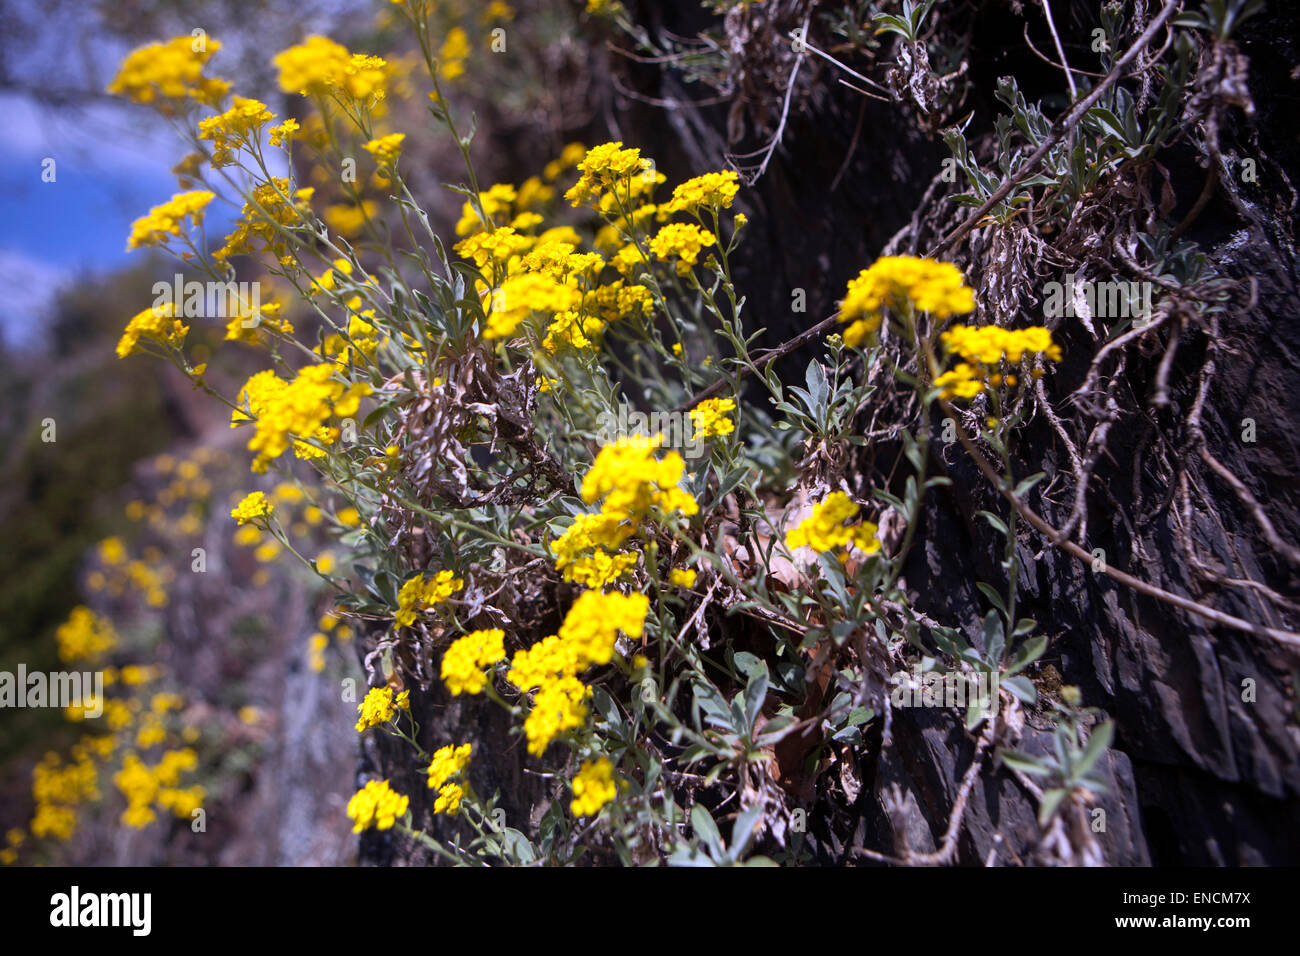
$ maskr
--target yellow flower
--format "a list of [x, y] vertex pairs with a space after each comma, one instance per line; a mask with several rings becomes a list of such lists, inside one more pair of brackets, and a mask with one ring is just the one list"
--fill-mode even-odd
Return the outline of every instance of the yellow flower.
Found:
[[696, 437], [705, 438], [716, 436], [724, 436], [732, 433], [735, 427], [733, 421], [725, 416], [736, 409], [736, 402], [731, 399], [707, 399], [689, 412]]
[[487, 679], [484, 669], [493, 665], [505, 658], [504, 631], [497, 629], [473, 631], [452, 643], [444, 653], [441, 668], [441, 677], [453, 697], [462, 693], [475, 694], [481, 692], [486, 685]]
[[650, 601], [645, 594], [623, 595], [588, 591], [581, 594], [566, 616], [559, 633], [515, 654], [507, 679], [522, 691], [545, 687], [562, 678], [573, 677], [591, 664], [607, 664], [611, 659], [619, 632], [634, 640], [644, 634], [644, 622]]
[[848, 525], [844, 523], [858, 516], [859, 508], [843, 491], [837, 491], [829, 495], [814, 507], [811, 515], [795, 528], [788, 531], [785, 540], [787, 547], [791, 549], [806, 546], [823, 553], [841, 547], [853, 546], [869, 554], [880, 550], [880, 543], [876, 537], [877, 526], [869, 522]]
[[183, 343], [190, 328], [179, 320], [174, 318], [175, 312], [173, 303], [166, 303], [160, 306], [147, 308], [130, 319], [116, 347], [116, 353], [120, 359], [136, 352], [140, 339], [144, 338], [172, 348], [179, 348]]
[[565, 193], [565, 198], [574, 206], [591, 205], [599, 209], [603, 195], [617, 198], [625, 203], [639, 192], [637, 180], [657, 181], [662, 179], [662, 175], [645, 175], [653, 169], [653, 162], [641, 157], [639, 149], [624, 149], [622, 142], [610, 142], [591, 148], [577, 165], [581, 175], [577, 183]]
[[333, 378], [334, 370], [328, 363], [301, 368], [294, 382], [283, 382], [271, 369], [256, 373], [245, 385], [241, 394], [249, 412], [236, 411], [232, 416], [231, 427], [250, 421], [256, 421], [255, 435], [248, 442], [248, 449], [257, 453], [252, 467], [255, 472], [264, 472], [271, 460], [283, 454], [292, 442], [296, 456], [302, 458], [319, 458], [326, 453], [320, 448], [301, 439], [309, 438], [321, 445], [331, 445], [337, 440], [338, 431], [325, 425], [330, 417], [347, 418], [356, 414], [362, 396], [369, 394], [371, 388], [363, 382], [346, 387]]
[[265, 104], [253, 99], [235, 96], [232, 107], [224, 113], [199, 121], [199, 138], [213, 142], [212, 166], [218, 167], [236, 164], [236, 153], [241, 146], [251, 148], [255, 145], [257, 132], [276, 118], [276, 114], [271, 113]]
[[1015, 384], [1017, 378], [994, 370], [1003, 362], [1018, 365], [1026, 355], [1041, 355], [1050, 361], [1059, 361], [1062, 355], [1060, 347], [1052, 342], [1050, 331], [1043, 327], [1031, 327], [1019, 330], [1010, 330], [995, 326], [976, 327], [957, 325], [942, 334], [941, 339], [947, 352], [965, 359], [950, 370], [943, 373], [935, 381], [944, 399], [970, 399], [979, 394], [987, 385]]
[[56, 629], [55, 635], [60, 660], [68, 663], [97, 657], [113, 649], [117, 644], [117, 637], [110, 621], [96, 614], [85, 606], [77, 606], [71, 612], [68, 619]]
[[[488, 191], [479, 193], [478, 198], [484, 214], [494, 226], [503, 223], [504, 218], [508, 216], [518, 196], [517, 192], [511, 184], [495, 184]], [[473, 203], [468, 200], [462, 206], [461, 218], [455, 227], [456, 235], [465, 236], [483, 230], [483, 224]]]
[[462, 27], [454, 27], [449, 31], [446, 39], [438, 52], [438, 66], [440, 75], [446, 80], [454, 81], [465, 73], [464, 61], [470, 53], [470, 47], [467, 33]]
[[611, 555], [598, 547], [591, 554], [580, 557], [564, 568], [564, 580], [582, 584], [584, 587], [599, 589], [605, 587], [636, 566], [638, 556], [634, 553]]
[[401, 133], [394, 133], [371, 140], [362, 146], [368, 151], [379, 166], [390, 166], [394, 164], [400, 154], [405, 135]]
[[586, 153], [586, 147], [580, 142], [573, 142], [566, 145], [559, 156], [545, 165], [543, 173], [544, 178], [548, 181], [554, 181], [564, 172], [578, 164]]
[[845, 345], [858, 347], [879, 329], [883, 309], [900, 310], [909, 306], [940, 319], [971, 312], [975, 307], [974, 292], [966, 285], [961, 270], [949, 263], [909, 256], [887, 256], [879, 259], [850, 282], [840, 309], [840, 321], [850, 325], [843, 333]]
[[671, 569], [669, 576], [670, 583], [677, 586], [689, 589], [695, 585], [697, 578], [697, 572], [692, 569]]
[[643, 517], [655, 506], [666, 514], [676, 510], [687, 516], [698, 513], [698, 505], [691, 494], [677, 487], [684, 471], [684, 460], [674, 451], [656, 461], [653, 454], [661, 439], [630, 436], [602, 448], [582, 482], [581, 493], [583, 500], [589, 504], [603, 499], [603, 513], [629, 519]]
[[108, 89], [109, 93], [124, 96], [142, 104], [156, 104], [167, 113], [175, 112], [172, 102], [190, 98], [208, 105], [215, 105], [230, 87], [225, 80], [202, 77], [202, 70], [208, 59], [222, 47], [214, 38], [182, 35], [163, 43], [153, 43], [135, 50], [128, 55]]
[[433, 810], [435, 814], [444, 813], [450, 815], [457, 815], [465, 790], [458, 784], [452, 783], [444, 786], [439, 790], [439, 794], [435, 801]]
[[685, 182], [674, 189], [672, 198], [666, 205], [668, 213], [680, 212], [695, 213], [700, 207], [717, 208], [729, 208], [738, 190], [738, 176], [736, 172], [728, 170], [720, 172], [708, 173]]
[[332, 93], [360, 101], [384, 99], [388, 65], [379, 57], [349, 53], [345, 47], [325, 37], [313, 35], [300, 44], [286, 49], [272, 59], [279, 72], [279, 85], [284, 92], [298, 92], [305, 96]]
[[573, 799], [570, 806], [575, 816], [592, 816], [599, 812], [602, 807], [617, 796], [617, 788], [613, 776], [613, 766], [608, 758], [603, 757], [596, 761], [584, 761], [577, 776], [572, 780]]
[[314, 191], [312, 188], [302, 188], [292, 192], [288, 178], [278, 177], [253, 189], [253, 200], [244, 204], [239, 221], [222, 248], [213, 253], [213, 258], [223, 261], [234, 255], [251, 255], [263, 251], [270, 251], [278, 257], [286, 254], [287, 246], [277, 227], [298, 225], [310, 211], [310, 199]]
[[414, 624], [417, 611], [446, 601], [463, 587], [463, 580], [455, 577], [451, 570], [442, 570], [434, 578], [426, 580], [423, 575], [418, 575], [405, 583], [399, 592], [398, 598], [399, 608], [394, 617], [397, 625], [409, 627]]
[[260, 518], [272, 516], [275, 507], [262, 491], [256, 491], [245, 496], [231, 513], [239, 525], [243, 525], [253, 522]]
[[519, 235], [514, 227], [504, 226], [490, 231], [481, 230], [471, 235], [454, 246], [455, 251], [463, 257], [474, 261], [480, 270], [485, 270], [492, 264], [507, 267], [512, 260], [521, 255], [531, 247], [535, 241], [532, 237]]
[[394, 718], [399, 708], [398, 703], [394, 701], [392, 688], [385, 686], [370, 689], [363, 700], [358, 706], [360, 716], [355, 727], [359, 733], [371, 727], [386, 724]]
[[510, 338], [531, 313], [555, 313], [577, 308], [581, 302], [580, 290], [542, 274], [525, 273], [508, 277], [491, 297], [491, 309], [483, 336], [487, 339]]
[[163, 788], [158, 792], [157, 801], [160, 806], [171, 811], [178, 819], [193, 819], [194, 811], [201, 808], [206, 792], [204, 788], [198, 785], [187, 788]]
[[589, 689], [574, 677], [562, 677], [547, 683], [536, 694], [533, 707], [525, 721], [524, 730], [529, 742], [527, 748], [530, 754], [541, 756], [556, 737], [581, 727], [585, 722], [588, 712], [585, 702], [590, 693]]
[[202, 224], [205, 207], [215, 198], [215, 193], [205, 190], [196, 190], [176, 194], [168, 201], [152, 208], [148, 214], [133, 222], [127, 246], [128, 251], [145, 246], [160, 246], [165, 244], [170, 236], [180, 236], [185, 220], [189, 219], [196, 225]]
[[581, 594], [570, 609], [561, 626], [558, 636], [572, 651], [582, 666], [589, 664], [607, 664], [611, 660], [618, 632], [637, 640], [644, 634], [644, 622], [649, 603], [648, 597], [642, 593], [627, 595], [587, 591]]
[[126, 560], [126, 548], [119, 537], [113, 536], [102, 540], [98, 546], [99, 557], [101, 561], [109, 565], [120, 565]]
[[439, 789], [453, 779], [460, 778], [470, 762], [472, 750], [471, 745], [467, 743], [458, 746], [452, 745], [445, 746], [436, 751], [427, 770], [428, 778], [427, 784], [430, 789]]
[[351, 798], [347, 807], [347, 814], [354, 821], [353, 832], [359, 833], [372, 826], [381, 830], [388, 829], [395, 825], [397, 817], [406, 813], [409, 803], [409, 797], [399, 794], [391, 788], [387, 780], [379, 781], [372, 780]]
[[712, 233], [694, 224], [671, 223], [662, 227], [650, 243], [650, 251], [661, 260], [677, 259], [676, 268], [679, 275], [686, 275], [696, 263], [702, 248], [716, 244], [716, 239]]

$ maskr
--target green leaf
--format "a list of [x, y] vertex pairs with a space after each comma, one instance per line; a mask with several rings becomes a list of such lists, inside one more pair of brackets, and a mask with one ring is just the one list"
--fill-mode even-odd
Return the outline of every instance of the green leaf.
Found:
[[752, 844], [756, 835], [757, 825], [762, 815], [763, 808], [760, 802], [743, 811], [738, 815], [732, 831], [732, 846], [730, 852], [730, 856], [733, 861], [738, 861], [748, 850]]
[[1001, 660], [1004, 647], [1004, 632], [1001, 618], [995, 612], [991, 611], [983, 618], [983, 632], [985, 649], [984, 656], [988, 662], [995, 663]]
[[754, 726], [766, 697], [769, 684], [769, 676], [765, 661], [762, 668], [751, 676], [745, 691], [745, 717], [746, 723], [744, 727], [737, 729], [749, 734]]
[[1114, 737], [1114, 721], [1108, 720], [1094, 728], [1086, 747], [1075, 768], [1075, 778], [1081, 777], [1089, 772], [1109, 747]]
[[1021, 497], [1038, 483], [1046, 476], [1045, 472], [1040, 472], [1020, 480], [1014, 490], [1015, 497]]
[[1022, 676], [1005, 677], [999, 682], [1023, 703], [1033, 706], [1037, 700], [1036, 689], [1030, 680]]
[[985, 510], [979, 510], [976, 515], [984, 518], [994, 529], [998, 531], [1004, 536], [1008, 535], [1008, 529], [1006, 524], [997, 516]]
[[1040, 826], [1046, 826], [1067, 794], [1066, 790], [1059, 788], [1055, 788], [1045, 791], [1039, 810], [1038, 821]]
[[1005, 615], [1007, 611], [1005, 603], [1001, 595], [991, 586], [983, 582], [977, 582], [977, 587], [986, 597], [994, 607]]
[[1016, 652], [1006, 672], [1009, 676], [1017, 673], [1039, 658], [1045, 650], [1047, 645], [1047, 637], [1039, 636], [1025, 641]]
[[1010, 767], [1032, 776], [1044, 777], [1050, 775], [1051, 769], [1042, 763], [1041, 759], [1015, 750], [1003, 749], [997, 751], [1001, 760]]
[[692, 809], [690, 816], [692, 828], [697, 838], [703, 841], [708, 848], [710, 855], [714, 861], [720, 862], [727, 858], [719, 831], [708, 810], [701, 804], [697, 803]]

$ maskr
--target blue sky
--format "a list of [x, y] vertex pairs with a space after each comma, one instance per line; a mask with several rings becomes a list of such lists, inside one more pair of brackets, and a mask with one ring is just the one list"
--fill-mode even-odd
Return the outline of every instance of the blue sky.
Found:
[[[131, 221], [175, 192], [175, 179], [169, 172], [184, 152], [169, 128], [137, 109], [104, 102], [69, 112], [46, 109], [23, 95], [0, 96], [0, 116], [4, 116], [4, 132], [0, 142], [0, 276], [7, 293], [0, 297], [0, 328], [8, 345], [35, 343], [47, 308], [60, 286], [131, 264], [125, 245]], [[42, 182], [42, 160], [55, 159], [55, 182]]]
[[[101, 36], [94, 11], [74, 2], [50, 5], [50, 0], [14, 0], [9, 10], [30, 28], [10, 50], [12, 71], [36, 88], [89, 92], [78, 105], [53, 109], [20, 92], [0, 93], [0, 277], [6, 292], [0, 299], [0, 334], [7, 346], [39, 345], [42, 322], [58, 290], [71, 282], [86, 282], [142, 259], [146, 252], [126, 253], [125, 246], [131, 222], [178, 191], [171, 171], [187, 150], [168, 123], [144, 107], [99, 95], [129, 48], [125, 42]], [[338, 19], [362, 9], [371, 17], [375, 7], [350, 0], [291, 0], [281, 5], [296, 11], [277, 39], [249, 23], [222, 36], [224, 65], [237, 63], [244, 45], [288, 43], [311, 31], [329, 32]], [[209, 240], [225, 235], [237, 209], [219, 199], [209, 207], [206, 226]], [[41, 182], [42, 160], [48, 157], [57, 161], [55, 183]], [[222, 7], [223, 13], [239, 19], [238, 7]], [[175, 271], [170, 265], [161, 277], [170, 280]], [[191, 30], [173, 24], [173, 33]]]

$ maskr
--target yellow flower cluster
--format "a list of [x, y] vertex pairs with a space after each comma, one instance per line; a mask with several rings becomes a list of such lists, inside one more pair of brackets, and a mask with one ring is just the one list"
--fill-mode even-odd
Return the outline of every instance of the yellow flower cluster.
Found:
[[268, 301], [260, 303], [255, 316], [252, 305], [237, 299], [232, 305], [230, 318], [228, 322], [225, 337], [225, 341], [240, 341], [252, 344], [258, 341], [258, 329], [266, 329], [281, 335], [291, 335], [294, 331], [293, 325], [279, 316], [283, 306], [281, 302]]
[[415, 623], [417, 611], [446, 601], [463, 587], [463, 580], [455, 577], [451, 570], [443, 570], [429, 580], [421, 574], [412, 578], [403, 585], [398, 594], [398, 610], [394, 616], [397, 626], [409, 627]]
[[229, 83], [221, 79], [202, 77], [202, 71], [207, 60], [222, 47], [217, 40], [203, 36], [186, 36], [176, 37], [164, 43], [154, 43], [134, 50], [126, 58], [108, 89], [109, 93], [124, 96], [142, 104], [155, 104], [167, 112], [173, 112], [174, 102], [189, 98], [213, 107], [229, 89]]
[[603, 196], [609, 195], [614, 202], [626, 202], [631, 196], [634, 177], [654, 178], [652, 161], [640, 157], [640, 150], [635, 148], [624, 149], [622, 142], [610, 142], [591, 148], [577, 166], [581, 177], [564, 195], [573, 206], [589, 205], [600, 209]]
[[212, 191], [196, 190], [176, 194], [168, 201], [152, 208], [147, 215], [133, 221], [127, 247], [128, 252], [143, 247], [164, 245], [171, 236], [180, 236], [186, 219], [190, 219], [196, 225], [202, 223], [205, 208], [216, 197]]
[[1052, 361], [1059, 361], [1062, 355], [1060, 347], [1053, 343], [1049, 329], [1042, 327], [1031, 327], [1019, 330], [1010, 330], [995, 326], [976, 327], [957, 325], [942, 334], [941, 339], [947, 352], [963, 359], [957, 366], [939, 376], [935, 382], [945, 400], [974, 398], [989, 385], [1015, 385], [1017, 381], [1015, 374], [1004, 374], [996, 370], [1000, 363], [1019, 364], [1026, 355], [1040, 355]]
[[557, 354], [566, 349], [580, 350], [593, 347], [605, 326], [603, 319], [592, 316], [583, 317], [580, 313], [573, 311], [565, 311], [557, 314], [548, 326], [541, 347], [550, 354]]
[[431, 789], [440, 791], [434, 806], [434, 814], [443, 813], [453, 816], [457, 813], [465, 791], [460, 784], [452, 781], [462, 777], [471, 760], [471, 745], [467, 743], [458, 746], [450, 745], [444, 746], [434, 753], [427, 771], [428, 775], [427, 785]]
[[[551, 551], [555, 557], [557, 569], [566, 571], [565, 580], [576, 580], [567, 570], [582, 560], [587, 552], [594, 551], [604, 556], [606, 550], [616, 550], [634, 532], [634, 526], [617, 514], [597, 513], [593, 514], [579, 514], [561, 536], [551, 543]], [[599, 587], [608, 582], [602, 580], [599, 584], [588, 583], [588, 587]]]
[[991, 366], [1004, 359], [1014, 364], [1019, 363], [1026, 353], [1043, 354], [1053, 361], [1059, 361], [1062, 356], [1059, 346], [1053, 344], [1050, 331], [1043, 327], [1031, 327], [1019, 330], [1010, 330], [995, 326], [974, 327], [959, 325], [942, 334], [941, 338], [948, 353], [960, 355], [965, 360]]
[[845, 524], [859, 514], [859, 506], [840, 490], [830, 494], [813, 508], [812, 514], [797, 526], [786, 533], [785, 542], [790, 549], [806, 546], [820, 553], [828, 552], [841, 547], [854, 547], [868, 554], [874, 553], [880, 549], [880, 542], [875, 536], [878, 529], [874, 523], [868, 522]]
[[583, 726], [588, 714], [586, 700], [591, 690], [576, 678], [567, 676], [552, 679], [543, 685], [535, 695], [532, 709], [525, 720], [524, 729], [529, 742], [527, 748], [530, 754], [541, 756], [552, 741]]
[[572, 652], [581, 669], [591, 664], [602, 665], [609, 663], [612, 658], [617, 637], [620, 632], [633, 639], [642, 638], [649, 601], [647, 595], [638, 593], [629, 595], [584, 591], [577, 599], [566, 616], [557, 635], [564, 646]]
[[235, 229], [226, 239], [224, 246], [212, 254], [214, 259], [225, 260], [234, 255], [253, 255], [261, 251], [268, 251], [280, 258], [285, 256], [287, 244], [277, 227], [290, 227], [299, 224], [310, 211], [309, 201], [314, 193], [314, 188], [306, 187], [290, 192], [289, 179], [277, 177], [255, 188], [251, 201], [245, 204]]
[[695, 585], [697, 578], [697, 572], [692, 569], [675, 569], [670, 570], [669, 577], [670, 584], [689, 589]]
[[513, 226], [503, 226], [493, 230], [476, 232], [455, 245], [455, 251], [463, 257], [472, 260], [480, 270], [496, 267], [509, 271], [511, 260], [522, 255], [535, 241], [533, 237], [522, 235]]
[[850, 282], [840, 309], [840, 322], [850, 323], [843, 333], [844, 342], [851, 347], [858, 347], [879, 329], [883, 309], [901, 310], [909, 306], [942, 319], [972, 312], [975, 307], [974, 292], [967, 286], [960, 270], [950, 263], [909, 256], [887, 256], [879, 259]]
[[[624, 278], [602, 285], [599, 278], [608, 261], [599, 252], [579, 252], [583, 239], [571, 226], [558, 226], [533, 235], [544, 218], [535, 210], [552, 198], [555, 189], [534, 176], [518, 188], [500, 183], [478, 194], [478, 204], [466, 201], [455, 232], [465, 237], [454, 246], [459, 255], [474, 262], [483, 276], [479, 289], [489, 303], [485, 339], [511, 339], [531, 316], [548, 316], [544, 333], [539, 335], [541, 348], [551, 355], [597, 347], [607, 324], [629, 315], [651, 315], [655, 301], [649, 287], [625, 284]], [[589, 165], [593, 182], [615, 181], [621, 168], [642, 168], [633, 149], [621, 158], [611, 144], [593, 149], [582, 159], [581, 144], [570, 144], [547, 172], [548, 180], [576, 162]], [[643, 194], [664, 177], [652, 171], [628, 179], [619, 194], [627, 199]], [[611, 193], [605, 193], [601, 202], [611, 206]]]
[[332, 416], [342, 419], [356, 415], [362, 397], [370, 393], [370, 387], [364, 383], [356, 383], [346, 387], [333, 378], [333, 367], [328, 363], [301, 368], [293, 382], [285, 382], [269, 369], [251, 376], [241, 392], [248, 412], [236, 411], [232, 416], [231, 427], [250, 421], [255, 421], [255, 433], [246, 446], [256, 454], [252, 467], [253, 472], [264, 473], [270, 461], [284, 453], [293, 441], [295, 454], [302, 459], [322, 457], [325, 452], [301, 439], [309, 438], [323, 445], [333, 444], [338, 438], [338, 430], [325, 425]]
[[457, 697], [462, 693], [479, 694], [487, 684], [487, 676], [484, 670], [505, 658], [504, 631], [496, 629], [474, 631], [454, 641], [444, 653], [441, 666], [441, 677], [452, 695]]
[[369, 689], [364, 699], [358, 706], [359, 718], [355, 727], [358, 733], [362, 732], [371, 727], [389, 723], [399, 711], [409, 711], [409, 691], [403, 691], [395, 696], [391, 687], [382, 686]]
[[264, 517], [270, 517], [274, 511], [274, 506], [262, 491], [256, 491], [245, 496], [231, 512], [231, 516], [236, 519], [239, 525], [244, 525]]
[[379, 781], [371, 780], [348, 801], [347, 809], [348, 817], [354, 821], [353, 832], [358, 834], [371, 827], [381, 830], [393, 828], [398, 817], [406, 813], [409, 803], [409, 797], [399, 794], [391, 788], [387, 780]]
[[18, 859], [18, 850], [25, 841], [26, 835], [22, 829], [14, 827], [5, 832], [5, 847], [0, 850], [0, 865], [9, 866], [14, 865]]
[[696, 214], [701, 207], [715, 209], [730, 207], [739, 189], [737, 172], [729, 171], [707, 173], [684, 182], [674, 189], [671, 200], [666, 204], [666, 211], [670, 214], [681, 212]]
[[661, 435], [650, 438], [634, 435], [619, 440], [602, 448], [582, 481], [581, 496], [588, 505], [603, 499], [602, 512], [626, 520], [636, 520], [647, 516], [654, 507], [667, 514], [676, 510], [689, 517], [698, 512], [698, 506], [692, 494], [676, 486], [684, 474], [684, 461], [678, 453], [670, 452], [661, 459], [654, 458], [654, 451], [662, 442]]
[[612, 555], [601, 549], [596, 549], [591, 554], [580, 557], [562, 569], [565, 580], [575, 582], [589, 588], [604, 588], [635, 567], [637, 562], [637, 554], [631, 553]]
[[254, 146], [257, 132], [276, 118], [276, 114], [270, 112], [266, 105], [254, 99], [235, 96], [231, 108], [224, 113], [199, 121], [199, 139], [213, 142], [212, 166], [219, 167], [233, 165], [237, 162], [235, 154], [240, 148]]
[[642, 637], [649, 601], [645, 594], [625, 595], [586, 591], [577, 600], [568, 613], [558, 633], [514, 655], [507, 678], [522, 692], [537, 690], [532, 710], [525, 722], [529, 753], [540, 756], [556, 737], [582, 726], [587, 716], [586, 699], [590, 690], [575, 676], [593, 664], [607, 664], [612, 659], [615, 643], [620, 632], [631, 638]]
[[56, 752], [48, 752], [32, 770], [32, 794], [36, 809], [30, 827], [34, 837], [66, 840], [72, 836], [77, 826], [76, 806], [81, 802], [99, 799], [98, 773], [89, 750], [80, 746], [75, 752], [73, 761], [65, 764]]
[[359, 102], [384, 99], [388, 65], [382, 58], [360, 54], [350, 54], [345, 47], [323, 36], [313, 35], [300, 44], [286, 49], [272, 59], [279, 72], [279, 85], [284, 92], [297, 92], [305, 96], [334, 93], [344, 95]]
[[585, 761], [572, 782], [573, 797], [570, 806], [575, 816], [592, 816], [598, 813], [603, 806], [615, 798], [617, 794], [617, 787], [613, 775], [613, 766], [609, 758], [603, 757], [596, 761]]
[[469, 57], [470, 49], [468, 35], [462, 27], [454, 27], [449, 32], [438, 53], [438, 65], [439, 73], [444, 80], [455, 81], [465, 73], [465, 60]]
[[122, 336], [117, 344], [116, 351], [119, 358], [124, 358], [137, 351], [140, 339], [144, 338], [172, 348], [179, 348], [188, 334], [190, 328], [180, 320], [175, 318], [175, 307], [169, 302], [157, 307], [152, 306], [138, 313], [129, 320]]
[[662, 260], [676, 259], [676, 269], [679, 275], [686, 275], [697, 262], [701, 249], [716, 244], [716, 237], [710, 232], [695, 224], [669, 223], [661, 228], [650, 242], [650, 250], [658, 258]]
[[77, 606], [71, 612], [67, 620], [56, 629], [55, 635], [60, 660], [67, 663], [96, 658], [117, 646], [117, 637], [110, 621], [96, 614], [85, 606]]
[[392, 166], [400, 154], [405, 137], [404, 133], [395, 133], [373, 139], [363, 144], [363, 148], [369, 152], [379, 166]]
[[510, 338], [532, 312], [547, 313], [563, 312], [581, 305], [581, 293], [577, 288], [560, 282], [549, 275], [538, 273], [524, 273], [508, 277], [491, 297], [492, 306], [483, 336], [489, 339]]
[[[479, 204], [490, 222], [496, 224], [509, 215], [518, 198], [518, 191], [511, 184], [495, 184], [488, 191], [478, 193]], [[473, 203], [468, 200], [463, 204], [461, 217], [454, 228], [458, 236], [467, 236], [484, 228]]]
[[696, 438], [731, 435], [735, 428], [734, 423], [726, 414], [737, 409], [734, 399], [707, 399], [689, 412]]
[[676, 486], [684, 473], [684, 462], [679, 454], [671, 452], [660, 460], [653, 456], [662, 439], [633, 436], [602, 448], [584, 479], [581, 492], [588, 505], [603, 499], [600, 513], [578, 514], [568, 529], [550, 545], [556, 564], [566, 580], [576, 582], [590, 588], [603, 588], [637, 566], [636, 553], [614, 554], [656, 507], [665, 515], [677, 511], [688, 516], [698, 513], [698, 506], [692, 494]]
[[121, 770], [114, 775], [114, 783], [127, 800], [127, 808], [121, 816], [122, 823], [132, 828], [143, 828], [156, 820], [154, 805], [170, 811], [176, 816], [182, 818], [190, 817], [193, 810], [201, 805], [205, 793], [202, 787], [181, 788], [177, 786], [181, 772], [193, 770], [197, 765], [197, 755], [192, 749], [187, 749], [165, 752], [158, 764], [150, 768], [134, 753], [126, 753]]

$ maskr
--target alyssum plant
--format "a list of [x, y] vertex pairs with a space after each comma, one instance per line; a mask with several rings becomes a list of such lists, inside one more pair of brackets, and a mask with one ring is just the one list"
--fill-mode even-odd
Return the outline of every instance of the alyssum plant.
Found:
[[[444, 96], [449, 54], [438, 50], [427, 7], [414, 1], [398, 5], [420, 48], [426, 79], [402, 76], [398, 66], [315, 35], [275, 57], [283, 91], [304, 97], [305, 120], [284, 119], [205, 72], [219, 42], [187, 36], [132, 52], [111, 88], [164, 113], [192, 151], [180, 170], [188, 188], [134, 223], [129, 245], [164, 249], [217, 283], [233, 282], [240, 259], [256, 263], [280, 294], [233, 311], [225, 338], [264, 350], [267, 364], [232, 395], [222, 395], [186, 346], [191, 330], [173, 306], [146, 309], [130, 320], [117, 351], [159, 355], [231, 409], [231, 425], [246, 432], [253, 473], [312, 471], [302, 492], [329, 517], [350, 559], [327, 566], [300, 555], [266, 493], [252, 490], [232, 511], [310, 565], [368, 638], [365, 661], [372, 685], [359, 707], [358, 732], [387, 732], [405, 741], [435, 794], [433, 812], [462, 820], [451, 841], [428, 835], [389, 780], [369, 781], [347, 806], [356, 830], [397, 828], [449, 862], [565, 863], [594, 852], [623, 862], [736, 863], [801, 859], [797, 799], [777, 783], [780, 745], [795, 741], [794, 770], [815, 779], [831, 743], [861, 746], [866, 723], [890, 717], [885, 679], [910, 657], [928, 670], [986, 675], [1006, 706], [999, 715], [972, 708], [965, 722], [987, 742], [1002, 742], [1007, 710], [1036, 699], [1024, 672], [1047, 643], [1017, 611], [1016, 514], [984, 516], [1006, 537], [1006, 594], [982, 585], [990, 605], [981, 640], [915, 614], [900, 578], [926, 494], [947, 479], [928, 473], [932, 416], [952, 417], [952, 402], [979, 404], [986, 427], [977, 437], [1007, 480], [1026, 387], [1060, 356], [1046, 329], [977, 324], [974, 297], [956, 266], [914, 257], [884, 257], [848, 284], [839, 315], [845, 325], [799, 387], [787, 387], [751, 348], [759, 333], [731, 276], [746, 219], [731, 208], [740, 186], [735, 172], [706, 172], [668, 191], [653, 162], [620, 142], [571, 147], [526, 182], [480, 188], [469, 157], [472, 139]], [[901, 498], [880, 490], [869, 503], [851, 499], [841, 469], [827, 468], [800, 487], [798, 453], [859, 442], [854, 416], [872, 394], [854, 370], [881, 361], [884, 335], [902, 342], [909, 360], [892, 369], [926, 409], [919, 427], [905, 438], [911, 473]], [[390, 128], [385, 97], [397, 82], [428, 84], [428, 116], [455, 140], [465, 161], [464, 208], [450, 247], [435, 231], [402, 174], [406, 133]], [[556, 777], [553, 796], [538, 822], [507, 827], [494, 810], [500, 794], [480, 793], [469, 782], [476, 757], [521, 742], [531, 765]], [[519, 741], [469, 738], [428, 750], [410, 697], [440, 693], [484, 696], [508, 713]], [[308, 187], [275, 173], [294, 151], [289, 170], [317, 166], [333, 180], [355, 155], [372, 164], [362, 186], [348, 181], [355, 229], [331, 228]], [[688, 462], [659, 435], [604, 435], [623, 407], [686, 410], [708, 454]], [[1047, 814], [1088, 800], [1098, 784], [1077, 767], [1060, 769]], [[234, 230], [218, 245], [206, 242], [203, 214], [219, 196], [242, 210]], [[735, 645], [732, 622], [765, 635], [762, 654]], [[738, 382], [753, 373], [771, 401], [745, 405]], [[897, 535], [887, 548], [870, 516], [889, 511]], [[732, 820], [724, 842], [714, 815]]]

